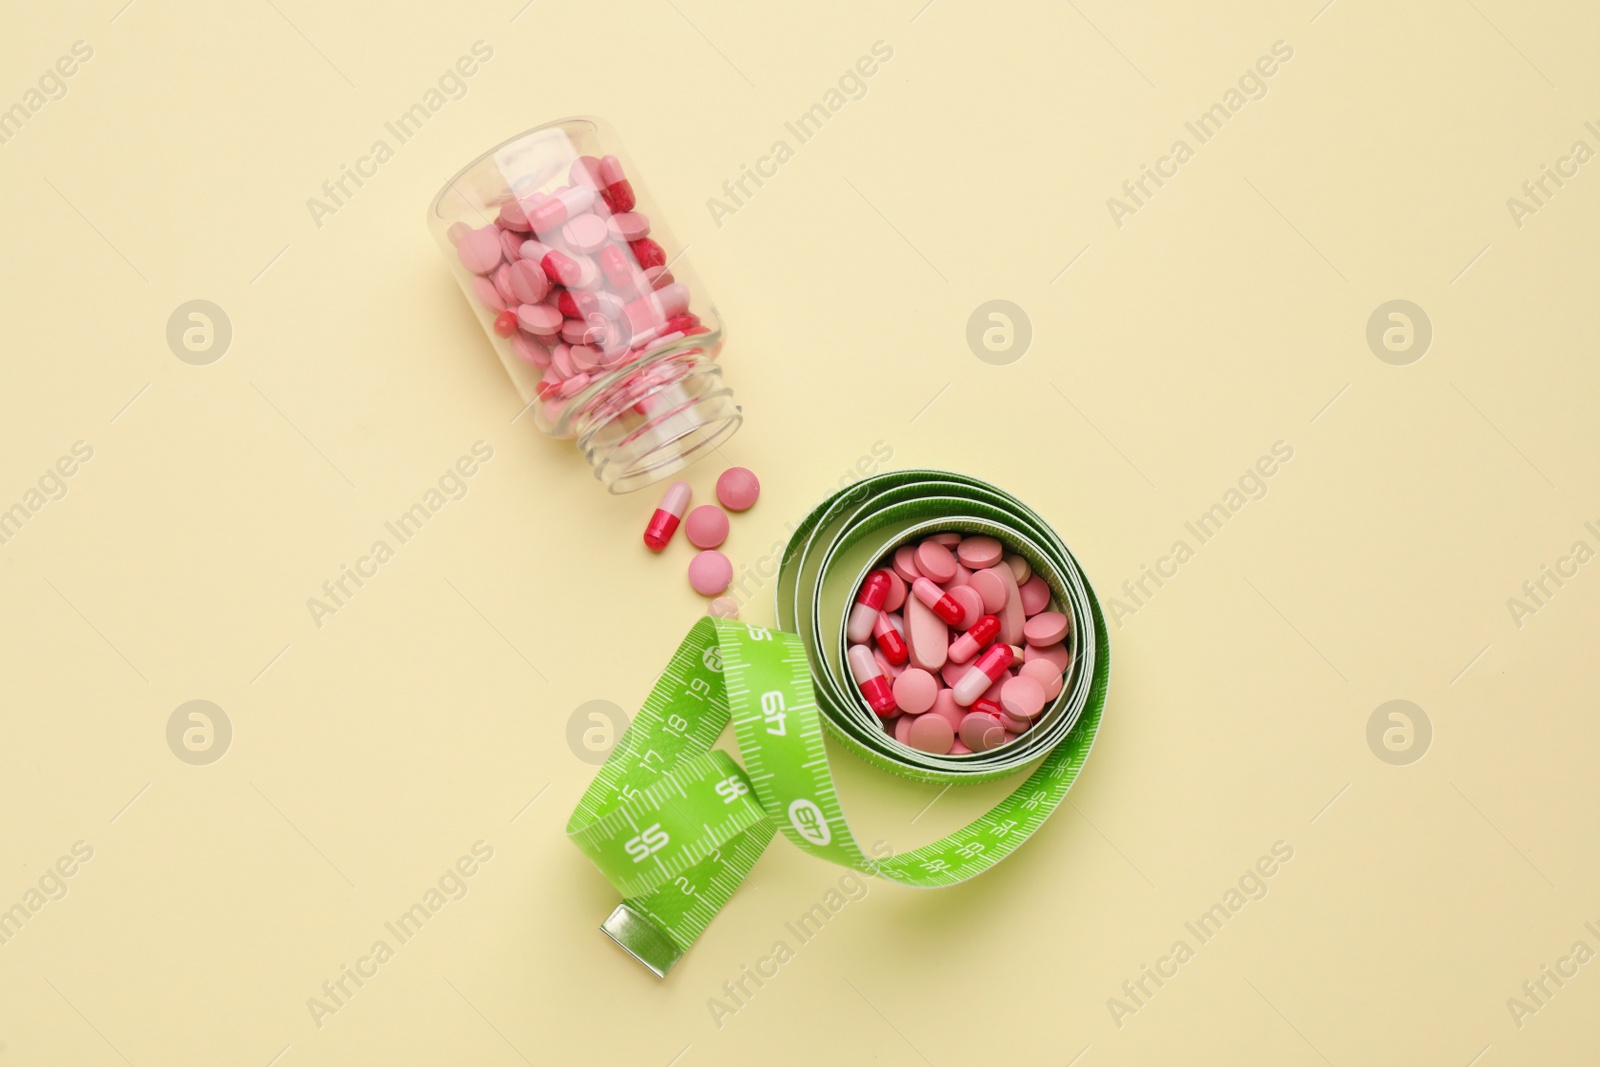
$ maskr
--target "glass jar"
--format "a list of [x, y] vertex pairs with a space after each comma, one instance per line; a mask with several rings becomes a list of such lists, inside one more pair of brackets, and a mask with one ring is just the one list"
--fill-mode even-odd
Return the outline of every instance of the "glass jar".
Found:
[[432, 202], [428, 223], [456, 278], [539, 429], [550, 436], [574, 439], [599, 480], [614, 494], [639, 489], [684, 468], [733, 435], [743, 419], [716, 361], [725, 340], [721, 319], [700, 282], [681, 260], [682, 253], [610, 126], [593, 118], [571, 118], [531, 129], [483, 153], [447, 183]]

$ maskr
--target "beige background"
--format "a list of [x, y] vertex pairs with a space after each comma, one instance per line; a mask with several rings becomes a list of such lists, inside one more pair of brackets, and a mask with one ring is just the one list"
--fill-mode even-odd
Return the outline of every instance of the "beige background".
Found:
[[[1, 151], [7, 346], [0, 406], [0, 508], [16, 503], [80, 439], [94, 455], [0, 552], [5, 725], [0, 755], [0, 909], [18, 902], [80, 840], [94, 854], [0, 951], [0, 1064], [817, 1063], [1573, 1064], [1594, 1058], [1600, 965], [1591, 961], [1518, 1027], [1506, 1002], [1600, 925], [1593, 641], [1600, 571], [1587, 565], [1519, 628], [1506, 602], [1600, 523], [1592, 350], [1600, 172], [1590, 163], [1519, 229], [1505, 202], [1600, 124], [1592, 6], [1482, 1], [1008, 5], [826, 2], [782, 9], [704, 0], [362, 5], [95, 0], [14, 11], [0, 45], [7, 107], [79, 39], [94, 55]], [[1013, 489], [1055, 522], [1106, 597], [1157, 559], [1279, 439], [1295, 458], [1114, 635], [1113, 696], [1097, 748], [1067, 807], [1014, 859], [980, 880], [933, 894], [875, 884], [719, 1029], [707, 1004], [840, 877], [780, 842], [669, 981], [656, 982], [595, 930], [615, 896], [561, 833], [592, 768], [567, 746], [568, 717], [587, 700], [634, 706], [701, 603], [682, 579], [688, 546], [648, 559], [637, 539], [655, 494], [607, 498], [571, 447], [533, 432], [423, 226], [425, 205], [453, 170], [511, 132], [578, 111], [614, 122], [729, 323], [728, 374], [749, 419], [723, 454], [760, 472], [767, 491], [730, 538], [735, 564], [752, 564], [880, 441], [898, 466], [955, 466]], [[840, 757], [844, 796], [862, 835], [905, 849], [959, 825], [986, 797], [893, 781]], [[455, 501], [319, 630], [306, 601], [480, 439], [495, 455]], [[894, 59], [720, 229], [704, 204], [881, 39]], [[1105, 204], [1280, 39], [1294, 58], [1120, 230]], [[479, 39], [493, 60], [320, 229], [305, 205]], [[494, 859], [320, 1028], [306, 1005], [480, 839]], [[1108, 1004], [1279, 840], [1294, 858], [1137, 1013], [1114, 1023]], [[1367, 318], [1392, 298], [1420, 304], [1436, 334], [1420, 362], [1392, 367], [1367, 348]], [[1031, 317], [1032, 348], [1008, 367], [981, 363], [964, 340], [972, 310], [1000, 297]], [[167, 317], [192, 298], [225, 308], [235, 336], [221, 361], [193, 367], [167, 348]], [[167, 719], [189, 699], [214, 700], [235, 731], [221, 761], [193, 767], [168, 750]], [[1368, 749], [1367, 719], [1391, 698], [1419, 704], [1434, 732], [1421, 761], [1390, 766]], [[702, 496], [720, 469], [713, 460], [691, 472]]]

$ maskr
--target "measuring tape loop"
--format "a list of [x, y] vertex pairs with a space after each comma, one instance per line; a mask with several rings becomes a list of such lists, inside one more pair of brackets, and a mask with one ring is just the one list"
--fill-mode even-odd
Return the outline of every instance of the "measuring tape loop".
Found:
[[[914, 470], [877, 475], [827, 498], [802, 520], [785, 551], [777, 579], [777, 630], [708, 616], [695, 623], [574, 812], [566, 832], [626, 898], [601, 928], [660, 977], [665, 975], [726, 903], [776, 832], [821, 859], [917, 888], [951, 885], [984, 872], [1020, 846], [1059, 805], [1085, 762], [1102, 715], [1109, 678], [1107, 631], [1102, 611], [1076, 560], [1050, 526], [1017, 499], [976, 479], [943, 471]], [[946, 530], [996, 537], [1044, 578], [1071, 625], [1067, 643], [1070, 659], [1063, 686], [1033, 729], [998, 750], [962, 755], [925, 754], [894, 741], [859, 697], [846, 665], [842, 618], [861, 579], [889, 550], [911, 539]], [[829, 769], [824, 732], [873, 765], [920, 782], [969, 783], [990, 781], [1036, 765], [1015, 791], [969, 825], [926, 846], [882, 860], [869, 859], [849, 830]], [[731, 720], [744, 766], [712, 745]]]

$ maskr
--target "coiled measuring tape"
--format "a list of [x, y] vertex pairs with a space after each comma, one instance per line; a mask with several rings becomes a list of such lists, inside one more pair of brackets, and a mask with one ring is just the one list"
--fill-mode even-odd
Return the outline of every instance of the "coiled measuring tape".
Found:
[[[738, 887], [778, 829], [804, 852], [914, 888], [948, 886], [982, 873], [1018, 848], [1059, 805], [1085, 762], [1102, 716], [1109, 678], [1108, 634], [1100, 605], [1071, 552], [1045, 521], [1015, 497], [971, 477], [934, 469], [879, 474], [827, 498], [803, 519], [787, 546], [778, 572], [776, 630], [707, 616], [695, 623], [574, 812], [566, 832], [625, 898], [600, 928], [658, 976], [663, 976], [686, 952]], [[897, 544], [949, 530], [996, 537], [1044, 578], [1072, 625], [1067, 642], [1070, 660], [1061, 692], [1031, 729], [1000, 749], [965, 755], [923, 754], [893, 740], [860, 697], [847, 668], [843, 620], [851, 594], [874, 564]], [[919, 782], [980, 784], [1038, 764], [1016, 790], [980, 818], [937, 842], [882, 860], [868, 858], [852, 835], [834, 787], [823, 739], [824, 725], [842, 745], [873, 765]], [[745, 766], [712, 745], [731, 718]]]

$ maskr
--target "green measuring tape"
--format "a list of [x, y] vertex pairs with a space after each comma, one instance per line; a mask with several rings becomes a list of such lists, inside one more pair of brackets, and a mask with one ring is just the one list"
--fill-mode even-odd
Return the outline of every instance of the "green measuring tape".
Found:
[[[1071, 552], [1043, 519], [1013, 496], [963, 474], [913, 469], [874, 476], [827, 498], [796, 527], [777, 572], [777, 630], [707, 616], [695, 623], [574, 812], [566, 832], [625, 898], [600, 928], [658, 976], [665, 976], [736, 890], [778, 829], [804, 852], [915, 888], [947, 886], [983, 873], [1026, 841], [1060, 803], [1086, 760], [1103, 712], [1109, 677], [1108, 633], [1100, 605]], [[935, 755], [914, 750], [890, 738], [860, 696], [847, 668], [843, 621], [850, 596], [876, 561], [900, 543], [948, 530], [996, 537], [1044, 578], [1073, 625], [1067, 643], [1071, 658], [1061, 692], [1033, 728], [1000, 749], [964, 755]], [[823, 724], [838, 741], [871, 764], [920, 782], [979, 783], [1038, 764], [1014, 792], [977, 820], [932, 844], [882, 860], [869, 858], [851, 835], [829, 771]], [[731, 718], [745, 767], [712, 746]]]

